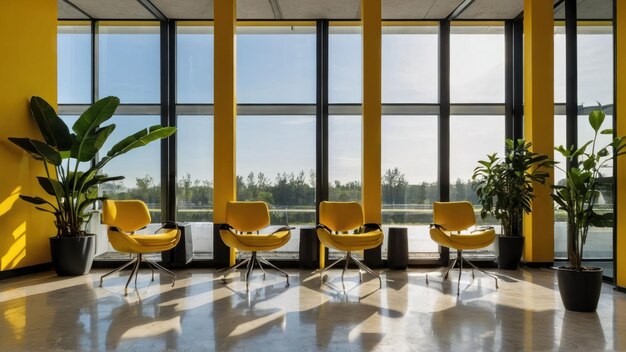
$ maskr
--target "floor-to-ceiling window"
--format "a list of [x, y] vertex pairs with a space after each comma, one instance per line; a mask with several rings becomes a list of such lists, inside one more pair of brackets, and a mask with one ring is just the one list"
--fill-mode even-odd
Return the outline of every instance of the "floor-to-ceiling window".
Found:
[[[452, 22], [450, 40], [450, 100], [451, 104], [450, 131], [450, 201], [465, 200], [473, 202], [478, 224], [500, 225], [491, 216], [484, 220], [479, 218], [480, 207], [471, 178], [479, 160], [486, 160], [488, 154], [498, 153], [501, 157], [504, 151], [505, 129], [505, 46], [504, 23]], [[493, 256], [493, 246], [484, 249], [473, 251], [472, 255]]]
[[[393, 227], [406, 227], [408, 231], [410, 259], [417, 259], [426, 257], [438, 258], [439, 247], [431, 240], [428, 231], [428, 226], [432, 221], [432, 202], [439, 200], [438, 165], [438, 147], [439, 78], [438, 69], [439, 30], [437, 23], [417, 22], [410, 26], [389, 22], [383, 27], [382, 44], [382, 101], [383, 105], [382, 128], [382, 162], [381, 166], [382, 178], [382, 216], [384, 228]], [[383, 258], [387, 257], [387, 235], [383, 247]]]
[[209, 22], [190, 22], [178, 21], [176, 27], [176, 80], [177, 144], [176, 221], [190, 223], [193, 237], [194, 259], [208, 259], [213, 257], [213, 161], [214, 157], [213, 128], [213, 74], [214, 70], [213, 59], [213, 25]]
[[237, 186], [237, 200], [261, 200], [267, 202], [270, 208], [271, 225], [287, 225], [295, 227], [290, 242], [282, 248], [262, 255], [280, 259], [298, 259], [299, 231], [302, 226], [315, 226], [316, 163], [316, 28], [313, 24], [292, 26], [282, 25], [254, 26], [241, 23], [237, 29], [237, 100], [239, 105], [236, 128], [237, 134], [236, 156]]

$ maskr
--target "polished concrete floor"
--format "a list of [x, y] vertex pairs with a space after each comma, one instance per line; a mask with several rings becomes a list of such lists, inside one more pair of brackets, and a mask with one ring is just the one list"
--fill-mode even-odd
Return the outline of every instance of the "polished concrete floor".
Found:
[[269, 274], [265, 282], [258, 270], [254, 272], [248, 294], [239, 273], [231, 274], [226, 286], [211, 269], [179, 270], [176, 285], [171, 287], [167, 276], [158, 277], [151, 283], [148, 270], [142, 270], [137, 285], [125, 298], [123, 294], [124, 276], [105, 279], [104, 288], [98, 288], [98, 278], [105, 270], [95, 270], [88, 276], [66, 278], [58, 277], [51, 272], [0, 281], [0, 351], [215, 351], [491, 351], [626, 351], [626, 294], [615, 292], [610, 285], [604, 285], [597, 313], [577, 313], [564, 310], [557, 290], [555, 271], [544, 269], [496, 272], [501, 285], [496, 291], [493, 279], [478, 274], [474, 281], [468, 273], [462, 276], [460, 293], [457, 297], [457, 269], [452, 272], [452, 281], [442, 281], [440, 274], [431, 275], [428, 287], [425, 282], [425, 270], [383, 271], [383, 289], [378, 289], [378, 282], [365, 274], [365, 282], [359, 286], [356, 270], [347, 271], [344, 292], [340, 278], [341, 270], [331, 270], [327, 284], [320, 286], [319, 277], [308, 271], [289, 270], [291, 287], [285, 287], [284, 277]]

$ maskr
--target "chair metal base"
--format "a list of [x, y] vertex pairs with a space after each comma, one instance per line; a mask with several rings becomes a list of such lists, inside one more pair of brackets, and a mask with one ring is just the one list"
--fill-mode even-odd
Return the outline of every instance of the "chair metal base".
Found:
[[328, 266], [320, 270], [320, 279], [323, 284], [323, 278], [326, 271], [330, 269], [336, 264], [342, 260], [345, 260], [345, 264], [341, 276], [343, 289], [345, 290], [344, 276], [349, 264], [349, 261], [352, 260], [359, 268], [359, 282], [362, 282], [362, 270], [378, 278], [379, 280], [379, 286], [382, 290], [382, 280], [379, 274], [375, 272], [360, 261], [352, 256], [350, 251], [347, 251], [345, 257], [337, 260]]
[[264, 264], [283, 274], [286, 278], [286, 286], [290, 286], [289, 281], [289, 277], [287, 273], [266, 260], [257, 256], [257, 252], [252, 252], [252, 256], [248, 258], [225, 270], [222, 276], [222, 280], [225, 284], [227, 275], [236, 270], [243, 265], [246, 264], [245, 280], [246, 286], [246, 290], [249, 290], [249, 280], [251, 273], [254, 268], [254, 266], [256, 263], [263, 273], [263, 280], [265, 280], [266, 274], [265, 270], [261, 264]]
[[[462, 254], [462, 250], [457, 250], [457, 256], [447, 268], [443, 269], [445, 271], [443, 278], [444, 280], [448, 278], [450, 270], [454, 267], [458, 260], [459, 263], [459, 270], [457, 296], [460, 292], [460, 280], [463, 268], [463, 262], [469, 264], [472, 268], [471, 274], [473, 279], [475, 277], [474, 273], [474, 269], [479, 271], [485, 275], [494, 278], [495, 284], [496, 289], [498, 289], [498, 280], [496, 276], [483, 270], [479, 268], [467, 259], [463, 258]], [[431, 272], [441, 271], [442, 269], [438, 269], [433, 271], [426, 273], [426, 284], [428, 285], [429, 281], [428, 278], [428, 274], [433, 273]]]
[[142, 262], [146, 263], [152, 272], [152, 277], [151, 281], [154, 281], [154, 268], [172, 277], [172, 287], [174, 286], [176, 278], [176, 274], [157, 263], [153, 261], [147, 259], [143, 257], [143, 256], [140, 252], [137, 256], [132, 259], [127, 263], [101, 276], [100, 281], [100, 287], [102, 287], [104, 278], [113, 274], [119, 272], [132, 264], [133, 266], [131, 273], [127, 281], [125, 286], [124, 295], [127, 296], [128, 292], [128, 286], [134, 275], [135, 278], [135, 288], [137, 285], [137, 280], [139, 267]]

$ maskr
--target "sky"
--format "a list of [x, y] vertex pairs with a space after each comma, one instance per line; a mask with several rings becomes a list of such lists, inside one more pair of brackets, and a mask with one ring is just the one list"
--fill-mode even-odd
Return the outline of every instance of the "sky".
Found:
[[[237, 37], [237, 98], [239, 103], [315, 103], [315, 36], [310, 28], [274, 27], [262, 33], [246, 27]], [[315, 115], [302, 116], [240, 116], [237, 121], [237, 173], [244, 176], [251, 172], [262, 172], [272, 180], [278, 173], [315, 170]], [[142, 27], [140, 33], [131, 34], [130, 27], [101, 27], [99, 41], [99, 96], [117, 95], [123, 103], [157, 104], [159, 100], [159, 27]], [[383, 58], [382, 95], [383, 103], [436, 103], [438, 99], [438, 40], [435, 26], [411, 31], [386, 30], [383, 39]], [[499, 28], [453, 27], [451, 39], [451, 103], [504, 103], [504, 33]], [[382, 171], [398, 166], [410, 183], [435, 182], [437, 175], [437, 116], [384, 116], [382, 120]], [[213, 44], [210, 28], [180, 28], [177, 43], [177, 98], [179, 103], [213, 103]], [[504, 145], [504, 119], [500, 116], [451, 116], [451, 181], [470, 178], [477, 160], [485, 158], [488, 153], [501, 152]], [[82, 29], [64, 27], [58, 38], [59, 103], [90, 103], [90, 34]], [[331, 31], [329, 46], [329, 99], [331, 103], [360, 103], [362, 86], [361, 35], [356, 31]], [[612, 103], [612, 35], [579, 33], [579, 104]], [[180, 116], [178, 133], [179, 175], [190, 173], [193, 178], [212, 180], [213, 131], [211, 116]], [[361, 179], [361, 116], [330, 116], [329, 121], [329, 178], [344, 182]], [[106, 172], [127, 176], [126, 185], [133, 186], [135, 178], [149, 174], [159, 182], [159, 155], [158, 142], [146, 148], [134, 151], [109, 165]], [[111, 121], [119, 125], [104, 150], [116, 141], [137, 130], [160, 122], [158, 116], [117, 116]], [[565, 54], [564, 34], [555, 34], [555, 100], [564, 103]], [[563, 119], [556, 118], [555, 144], [564, 143]], [[589, 130], [581, 129], [581, 139], [590, 137]]]

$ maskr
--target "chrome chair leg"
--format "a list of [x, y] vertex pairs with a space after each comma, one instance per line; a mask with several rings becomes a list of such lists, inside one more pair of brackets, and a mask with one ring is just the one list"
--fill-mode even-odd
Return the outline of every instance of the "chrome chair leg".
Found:
[[342, 260], [344, 258], [339, 258], [341, 259], [338, 259], [334, 262], [328, 266], [324, 268], [323, 268], [319, 271], [320, 275], [320, 280], [321, 280], [320, 284], [324, 283], [323, 282], [323, 276], [326, 271], [330, 269]]
[[225, 284], [227, 275], [236, 270], [241, 266], [250, 262], [251, 258], [248, 258], [235, 265], [224, 270], [223, 274], [222, 275], [222, 280]]
[[345, 291], [344, 276], [349, 264], [349, 261], [351, 257], [351, 253], [352, 252], [348, 251], [345, 257], [345, 264], [343, 269], [342, 272], [341, 278], [343, 290]]
[[455, 258], [446, 268], [442, 269], [437, 269], [426, 273], [426, 280], [425, 280], [427, 285], [429, 284], [428, 275], [434, 272], [445, 271], [442, 276], [444, 280], [448, 278], [449, 272], [455, 265], [457, 261], [457, 258]]
[[256, 260], [256, 252], [253, 252], [252, 255], [251, 259], [249, 263], [246, 268], [245, 279], [246, 287], [246, 291], [250, 290], [249, 289], [249, 281], [250, 275], [254, 267], [254, 264]]
[[121, 266], [105, 274], [100, 277], [100, 283], [99, 287], [102, 287], [103, 285], [103, 280], [104, 278], [113, 274], [119, 272], [124, 269], [133, 264], [136, 262], [137, 258], [133, 258], [128, 262]]
[[140, 262], [141, 264], [141, 259], [142, 258], [138, 257], [133, 268], [125, 286], [124, 293], [125, 296], [129, 295], [128, 294], [128, 286], [134, 275], [136, 278], [139, 266]]
[[267, 279], [266, 278], [266, 273], [262, 265], [261, 266], [261, 262], [260, 258], [257, 258], [257, 263], [259, 267], [263, 274], [263, 280]]
[[[155, 267], [152, 263], [152, 262], [146, 259], [144, 259], [144, 263], [145, 261], [146, 263], [151, 270], [152, 278], [151, 276], [151, 281], [154, 281], [154, 276], [155, 270], [154, 272]], [[158, 271], [158, 268], [157, 269]]]
[[458, 253], [457, 257], [459, 258], [459, 272], [457, 288], [457, 297], [460, 293], [460, 281], [462, 273], [463, 266], [463, 262], [462, 251], [458, 249]]
[[[379, 279], [379, 286], [382, 290], [382, 279], [380, 275], [380, 274], [375, 272], [359, 260], [353, 257], [350, 258], [356, 263], [359, 268], [368, 273]], [[361, 274], [360, 270], [358, 274]]]
[[[176, 274], [173, 272], [165, 268], [156, 262], [147, 259], [143, 259], [145, 262], [152, 266], [153, 266], [158, 270], [172, 277], [172, 287], [174, 286], [176, 279]], [[153, 274], [154, 276], [154, 272], [153, 270]]]
[[[274, 265], [270, 262], [265, 259], [257, 257], [256, 259], [260, 267], [260, 263], [262, 263], [270, 267], [284, 275], [286, 278], [287, 283], [286, 281], [287, 286], [290, 286], [288, 274], [284, 271], [280, 269]], [[265, 271], [264, 274], [265, 276]]]
[[464, 261], [466, 262], [476, 270], [479, 271], [487, 276], [494, 278], [495, 282], [495, 286], [497, 290], [498, 288], [498, 280], [496, 276], [481, 269], [471, 262], [467, 260]]

